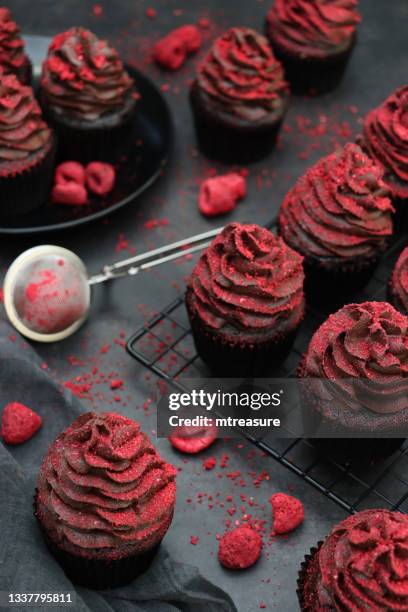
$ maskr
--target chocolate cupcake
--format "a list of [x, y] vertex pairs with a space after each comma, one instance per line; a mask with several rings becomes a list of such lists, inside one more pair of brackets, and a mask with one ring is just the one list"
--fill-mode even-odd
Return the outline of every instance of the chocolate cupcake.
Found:
[[322, 159], [302, 176], [285, 198], [280, 211], [278, 221], [280, 234], [289, 245], [303, 255], [306, 277], [306, 296], [321, 305], [333, 304], [360, 289], [367, 283], [387, 246], [393, 230], [392, 214], [393, 210], [385, 184], [382, 179], [382, 168], [361, 151], [357, 145], [347, 144], [344, 148]]
[[40, 96], [46, 117], [55, 128], [59, 138], [61, 159], [70, 159], [86, 163], [93, 161], [117, 162], [121, 156], [127, 153], [132, 142], [133, 124], [137, 95], [135, 91], [133, 79], [127, 73], [117, 53], [106, 41], [100, 40], [91, 32], [82, 28], [76, 27], [56, 36], [50, 45], [48, 55], [43, 65]]
[[394, 452], [403, 442], [402, 437], [408, 426], [408, 318], [395, 310], [391, 305], [385, 302], [367, 302], [347, 305], [329, 317], [315, 333], [303, 358], [299, 371], [302, 406], [306, 435], [315, 436], [314, 443], [331, 457], [348, 461], [354, 460], [370, 462]]
[[105, 589], [118, 587], [131, 581], [149, 566], [172, 520], [176, 493], [175, 468], [163, 461], [147, 436], [141, 431], [138, 423], [114, 413], [88, 413], [82, 415], [56, 439], [49, 449], [39, 472], [35, 502], [35, 514], [48, 546], [72, 581], [89, 588]]
[[288, 106], [289, 98], [289, 89], [280, 62], [276, 60], [266, 38], [250, 28], [232, 28], [216, 40], [207, 56], [197, 69], [197, 76], [191, 88], [190, 96], [199, 146], [205, 155], [229, 163], [248, 163], [265, 157], [273, 148]]
[[3, 70], [5, 74], [14, 74], [24, 84], [29, 85], [31, 81], [32, 69], [31, 62], [25, 52], [25, 46], [20, 34], [20, 29], [13, 20], [9, 9], [4, 7], [0, 7], [0, 66]]
[[408, 315], [408, 246], [402, 252], [393, 270], [388, 287], [388, 297], [390, 302], [394, 305], [397, 310], [406, 315]]
[[377, 612], [403, 611], [408, 609], [408, 515], [384, 509], [368, 509], [346, 518], [333, 529], [324, 542], [313, 548], [302, 564], [298, 581], [298, 595], [301, 612], [335, 611], [340, 612], [355, 612], [360, 611]]
[[23, 85], [15, 75], [6, 75], [0, 68], [0, 191], [1, 195], [0, 208], [0, 217], [20, 215], [34, 210], [46, 202], [52, 183], [55, 158], [56, 143], [53, 131], [45, 122], [38, 104], [34, 97], [31, 87]]
[[405, 230], [408, 226], [408, 85], [398, 89], [380, 106], [369, 113], [365, 119], [361, 144], [371, 157], [381, 164], [384, 169], [384, 181], [389, 189], [391, 198], [397, 211], [396, 230], [401, 229]]
[[259, 376], [283, 361], [290, 349], [304, 313], [303, 275], [302, 258], [271, 232], [256, 225], [245, 225], [233, 223], [225, 227], [199, 259], [188, 282], [186, 304], [198, 353], [216, 375], [227, 377]]
[[276, 0], [266, 17], [266, 32], [277, 58], [282, 61], [293, 92], [299, 94], [320, 94], [333, 90], [339, 83], [343, 75], [356, 40], [356, 27], [360, 20], [357, 10], [357, 0]]

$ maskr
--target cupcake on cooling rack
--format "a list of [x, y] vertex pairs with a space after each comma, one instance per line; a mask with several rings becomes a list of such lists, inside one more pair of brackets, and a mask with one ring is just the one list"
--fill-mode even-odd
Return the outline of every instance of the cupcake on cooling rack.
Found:
[[175, 503], [175, 468], [163, 461], [147, 436], [141, 431], [138, 423], [114, 413], [88, 413], [82, 415], [56, 439], [49, 449], [39, 472], [35, 502], [35, 514], [48, 546], [72, 581], [89, 588], [106, 589], [126, 584], [148, 568], [171, 522]]
[[399, 311], [408, 316], [408, 246], [402, 252], [393, 270], [388, 287], [388, 294], [389, 300], [395, 307]]
[[44, 204], [50, 191], [53, 176], [56, 145], [54, 134], [52, 130], [44, 121], [40, 107], [35, 99], [31, 87], [23, 85], [15, 75], [5, 75], [0, 67], [0, 217], [13, 216], [24, 214], [34, 210]]
[[326, 539], [310, 551], [302, 565], [298, 581], [298, 594], [301, 612], [316, 612], [325, 610], [336, 612], [355, 612], [360, 611], [377, 612], [403, 611], [408, 609], [408, 515], [383, 509], [368, 509], [351, 516], [336, 525]]
[[290, 349], [304, 313], [303, 274], [302, 258], [271, 232], [256, 225], [233, 223], [224, 228], [199, 259], [188, 282], [186, 304], [198, 353], [214, 373], [226, 377], [256, 376], [283, 361]]
[[276, 0], [266, 18], [266, 32], [277, 58], [283, 62], [286, 74], [293, 91], [300, 94], [316, 94], [330, 91], [338, 85], [342, 77], [356, 41], [356, 27], [361, 20], [357, 9], [357, 0]]
[[301, 401], [306, 434], [315, 438], [315, 445], [322, 449], [331, 457], [349, 461], [356, 459], [367, 462], [384, 457], [395, 451], [401, 444], [408, 427], [408, 318], [397, 311], [387, 302], [367, 302], [359, 304], [349, 304], [330, 316], [315, 333], [303, 358], [299, 370]]
[[24, 84], [30, 85], [32, 68], [31, 63], [25, 52], [25, 46], [20, 34], [20, 29], [13, 20], [9, 9], [4, 7], [0, 7], [0, 66], [6, 74], [14, 74]]
[[191, 88], [190, 96], [199, 146], [205, 155], [229, 163], [245, 163], [255, 161], [267, 155], [274, 145], [288, 106], [289, 96], [289, 88], [280, 62], [275, 58], [266, 38], [250, 28], [232, 28], [216, 40], [208, 54], [197, 70], [197, 76]]
[[302, 176], [286, 197], [281, 208], [278, 221], [280, 234], [289, 245], [303, 255], [306, 275], [308, 297], [319, 303], [333, 302], [363, 287], [368, 281], [387, 246], [393, 230], [392, 214], [393, 210], [386, 186], [382, 178], [382, 168], [363, 153], [357, 145], [348, 144], [344, 148], [322, 159]]
[[50, 45], [47, 57], [43, 64], [40, 95], [45, 114], [49, 121], [55, 128], [59, 137], [61, 159], [73, 159], [85, 163], [97, 160], [115, 162], [129, 150], [132, 140], [134, 115], [137, 95], [134, 88], [133, 80], [126, 71], [116, 50], [84, 28], [75, 27], [55, 37]]
[[384, 179], [390, 191], [390, 195], [397, 210], [396, 230], [401, 226], [404, 230], [408, 225], [408, 85], [398, 89], [386, 99], [382, 105], [368, 113], [365, 119], [361, 144], [371, 157], [380, 163], [384, 169]]

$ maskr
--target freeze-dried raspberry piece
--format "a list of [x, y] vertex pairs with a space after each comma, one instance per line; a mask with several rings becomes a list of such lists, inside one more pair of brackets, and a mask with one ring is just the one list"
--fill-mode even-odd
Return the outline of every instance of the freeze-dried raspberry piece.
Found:
[[275, 493], [269, 500], [272, 506], [273, 514], [273, 528], [272, 533], [275, 535], [289, 533], [298, 527], [304, 521], [304, 506], [297, 498], [283, 493]]
[[88, 201], [87, 191], [83, 185], [71, 181], [66, 183], [54, 185], [51, 196], [54, 203], [69, 205], [85, 205]]
[[176, 70], [184, 64], [187, 56], [198, 51], [201, 45], [201, 35], [198, 29], [193, 25], [186, 25], [174, 30], [156, 43], [153, 53], [155, 61], [161, 66], [170, 70]]
[[114, 186], [116, 178], [116, 173], [114, 167], [110, 164], [96, 161], [88, 164], [86, 168], [86, 183], [89, 190], [97, 195], [102, 196], [111, 192]]
[[24, 405], [17, 402], [12, 402], [5, 407], [2, 417], [1, 431], [1, 435], [5, 443], [15, 445], [22, 443], [30, 439], [38, 430], [42, 425], [42, 419], [38, 414]]
[[220, 541], [219, 547], [218, 558], [221, 564], [225, 567], [236, 570], [248, 568], [254, 564], [260, 558], [262, 547], [262, 539], [258, 533], [248, 526], [240, 526], [224, 535]]
[[67, 161], [57, 166], [55, 173], [54, 183], [59, 184], [65, 184], [69, 182], [79, 183], [77, 184], [85, 185], [85, 169], [83, 165], [78, 162], [72, 161]]
[[199, 209], [201, 213], [207, 216], [214, 216], [224, 214], [234, 209], [238, 200], [244, 198], [246, 194], [246, 181], [244, 177], [237, 173], [232, 173], [208, 179], [202, 183], [199, 196]]
[[177, 428], [176, 432], [168, 438], [170, 442], [178, 451], [188, 454], [196, 454], [211, 446], [217, 437], [217, 426], [214, 424], [209, 427], [189, 427], [185, 426]]

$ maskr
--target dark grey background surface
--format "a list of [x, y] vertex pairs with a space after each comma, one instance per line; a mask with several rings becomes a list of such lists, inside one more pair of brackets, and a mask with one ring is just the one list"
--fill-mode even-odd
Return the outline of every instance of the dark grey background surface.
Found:
[[[396, 87], [408, 81], [408, 2], [404, 0], [361, 0], [362, 19], [358, 43], [342, 86], [334, 93], [316, 100], [294, 99], [279, 148], [270, 159], [250, 167], [248, 198], [228, 218], [207, 221], [197, 211], [197, 192], [201, 178], [213, 169], [222, 170], [222, 166], [204, 161], [196, 152], [186, 90], [196, 59], [176, 74], [163, 73], [150, 63], [149, 53], [152, 43], [171, 28], [203, 18], [209, 19], [211, 27], [204, 31], [207, 41], [230, 25], [246, 25], [261, 28], [269, 3], [252, 0], [237, 2], [233, 0], [150, 0], [146, 2], [123, 0], [97, 2], [104, 9], [100, 17], [94, 14], [94, 3], [81, 1], [15, 0], [8, 3], [25, 34], [52, 35], [73, 25], [82, 25], [113, 41], [127, 60], [146, 72], [168, 91], [164, 92], [174, 112], [176, 141], [171, 163], [161, 181], [136, 204], [106, 221], [75, 232], [53, 236], [53, 241], [74, 250], [83, 258], [91, 272], [129, 253], [126, 249], [118, 252], [125, 239], [138, 252], [214, 227], [231, 220], [266, 222], [275, 214], [286, 191], [312, 162], [331, 150], [334, 145], [352, 139], [365, 112], [380, 102]], [[297, 571], [304, 554], [344, 513], [336, 506], [269, 459], [261, 456], [243, 443], [220, 441], [203, 456], [229, 454], [229, 467], [206, 472], [202, 468], [202, 456], [187, 460], [170, 449], [166, 440], [159, 440], [158, 445], [164, 455], [180, 468], [178, 506], [174, 522], [165, 542], [166, 549], [178, 560], [197, 565], [202, 573], [230, 593], [240, 611], [257, 611], [262, 601], [269, 610], [297, 610], [295, 590]], [[109, 381], [92, 387], [83, 407], [100, 410], [113, 409], [138, 419], [147, 431], [155, 430], [154, 402], [158, 392], [156, 381], [126, 355], [121, 344], [151, 313], [165, 306], [184, 286], [184, 279], [191, 269], [191, 261], [166, 266], [132, 280], [123, 280], [108, 288], [95, 290], [91, 320], [75, 337], [61, 344], [36, 348], [56, 381], [85, 382], [74, 378], [85, 375], [94, 382], [99, 376], [90, 372], [94, 366], [105, 374], [124, 379], [124, 388], [119, 391], [110, 391]], [[243, 505], [256, 517], [267, 521], [266, 528], [270, 528], [269, 496], [275, 491], [291, 491], [304, 502], [306, 511], [305, 523], [297, 532], [266, 545], [263, 557], [252, 570], [235, 574], [221, 568], [216, 559], [217, 545], [216, 534], [224, 532], [230, 506], [238, 508], [231, 521], [242, 517], [240, 493], [254, 498], [254, 506]], [[27, 247], [42, 243], [41, 239], [1, 239], [0, 264], [3, 273], [14, 257]], [[245, 489], [224, 474], [240, 469], [246, 484]], [[153, 218], [164, 224], [150, 229], [144, 224]], [[147, 7], [154, 7], [158, 13], [154, 20], [146, 16]], [[256, 486], [256, 478], [264, 469], [269, 477]], [[203, 493], [214, 496], [212, 509]], [[200, 537], [196, 546], [190, 543], [191, 535]], [[112, 346], [108, 352], [99, 352], [106, 343]], [[45, 428], [52, 426], [52, 414], [44, 424]]]

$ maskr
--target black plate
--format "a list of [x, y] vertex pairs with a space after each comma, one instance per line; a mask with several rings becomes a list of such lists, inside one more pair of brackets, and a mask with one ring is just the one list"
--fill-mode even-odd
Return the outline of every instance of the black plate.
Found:
[[[107, 197], [90, 199], [90, 204], [85, 206], [69, 206], [52, 204], [46, 201], [43, 207], [27, 215], [0, 220], [0, 235], [14, 235], [46, 233], [73, 228], [102, 218], [127, 205], [134, 204], [136, 199], [159, 177], [168, 158], [172, 137], [172, 119], [167, 103], [158, 89], [149, 79], [131, 67], [127, 66], [129, 72], [135, 80], [136, 87], [141, 96], [135, 116], [134, 127], [135, 139], [142, 144], [135, 146], [127, 159], [117, 168], [117, 177], [114, 190]], [[31, 36], [26, 38], [28, 52], [34, 64], [34, 88], [38, 83], [41, 62], [49, 42], [48, 38]]]

